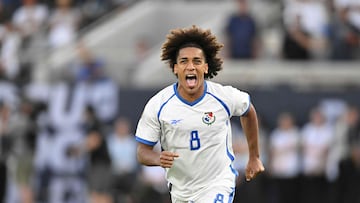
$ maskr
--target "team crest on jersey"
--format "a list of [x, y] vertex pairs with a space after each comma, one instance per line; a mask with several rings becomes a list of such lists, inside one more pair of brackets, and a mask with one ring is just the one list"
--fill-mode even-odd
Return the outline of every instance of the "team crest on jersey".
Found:
[[213, 112], [205, 112], [202, 118], [202, 120], [205, 124], [210, 125], [215, 122], [216, 118]]

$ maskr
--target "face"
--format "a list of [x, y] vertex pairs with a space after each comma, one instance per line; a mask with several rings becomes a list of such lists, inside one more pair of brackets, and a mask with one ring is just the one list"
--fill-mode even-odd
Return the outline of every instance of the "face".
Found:
[[26, 5], [32, 5], [36, 3], [36, 0], [23, 0], [23, 3]]
[[279, 119], [279, 124], [281, 129], [287, 130], [292, 128], [293, 126], [293, 120], [291, 116], [287, 114], [282, 114]]
[[186, 47], [179, 50], [179, 53], [177, 58], [177, 62], [174, 66], [174, 72], [178, 78], [178, 91], [181, 96], [186, 100], [191, 102], [201, 97], [203, 93], [204, 89], [204, 74], [208, 73], [208, 64], [206, 63], [204, 54], [202, 50], [198, 48], [194, 47]]
[[58, 6], [62, 7], [66, 7], [70, 5], [71, 1], [72, 0], [57, 0], [56, 2]]

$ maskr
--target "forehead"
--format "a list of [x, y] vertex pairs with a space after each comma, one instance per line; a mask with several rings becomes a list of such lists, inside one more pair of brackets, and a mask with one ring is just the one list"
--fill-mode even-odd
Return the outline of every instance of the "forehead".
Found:
[[178, 58], [204, 58], [204, 54], [202, 49], [195, 47], [185, 47], [180, 49], [178, 54]]

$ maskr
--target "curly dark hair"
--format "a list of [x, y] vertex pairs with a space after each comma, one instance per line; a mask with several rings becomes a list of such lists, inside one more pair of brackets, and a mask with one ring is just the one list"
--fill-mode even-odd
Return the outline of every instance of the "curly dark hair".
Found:
[[218, 74], [217, 72], [221, 70], [223, 62], [221, 58], [217, 56], [219, 52], [223, 45], [217, 42], [216, 36], [212, 34], [210, 30], [204, 30], [194, 25], [189, 28], [180, 28], [171, 30], [167, 36], [167, 40], [165, 42], [162, 46], [162, 51], [161, 60], [166, 61], [169, 65], [172, 70], [174, 70], [174, 65], [178, 56], [180, 49], [186, 47], [197, 47], [203, 50], [206, 59], [206, 63], [208, 63], [208, 73], [203, 76], [206, 78], [212, 78]]

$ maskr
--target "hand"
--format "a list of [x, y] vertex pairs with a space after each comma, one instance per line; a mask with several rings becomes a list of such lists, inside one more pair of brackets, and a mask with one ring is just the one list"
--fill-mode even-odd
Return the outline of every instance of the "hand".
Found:
[[263, 164], [259, 158], [250, 158], [248, 162], [245, 173], [246, 179], [246, 181], [249, 181], [255, 178], [258, 174], [262, 173], [265, 169], [263, 165]]
[[162, 151], [160, 155], [160, 166], [164, 168], [171, 168], [175, 159], [175, 158], [179, 157], [179, 155], [175, 153], [167, 151]]

